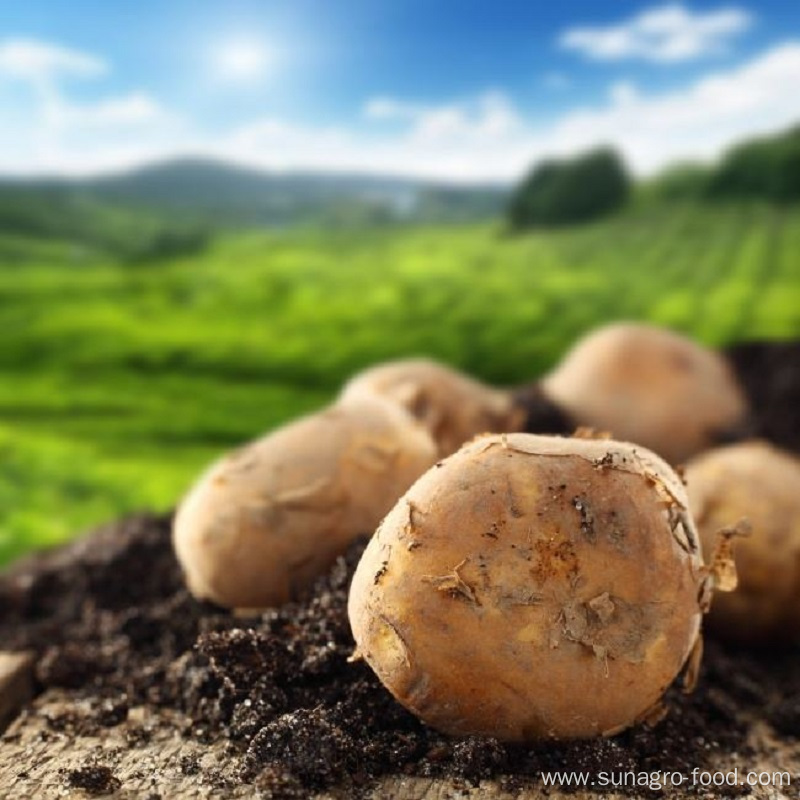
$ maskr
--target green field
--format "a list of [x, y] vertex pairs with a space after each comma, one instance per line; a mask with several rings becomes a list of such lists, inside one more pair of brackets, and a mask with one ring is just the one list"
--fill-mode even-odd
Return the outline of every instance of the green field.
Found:
[[578, 228], [509, 238], [498, 224], [450, 228], [396, 227], [346, 232], [305, 230], [220, 234], [203, 253], [170, 260], [116, 263], [88, 247], [0, 235], [0, 563], [34, 546], [62, 540], [81, 529], [137, 508], [169, 508], [203, 465], [215, 455], [287, 419], [327, 402], [350, 373], [378, 359], [428, 353], [499, 384], [526, 381], [551, 366], [575, 337], [597, 323], [615, 318], [648, 319], [692, 333], [711, 345], [752, 337], [800, 336], [800, 212], [756, 204], [710, 207], [686, 203], [634, 208], [609, 221]]

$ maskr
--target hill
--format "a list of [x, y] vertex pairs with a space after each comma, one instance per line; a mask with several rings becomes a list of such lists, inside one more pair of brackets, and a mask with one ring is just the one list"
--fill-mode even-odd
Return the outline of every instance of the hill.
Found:
[[[7, 208], [16, 203], [37, 218], [50, 213], [54, 203], [73, 206], [111, 208], [119, 212], [143, 211], [185, 223], [240, 227], [282, 227], [299, 224], [321, 224], [337, 226], [360, 226], [384, 222], [469, 222], [488, 219], [501, 211], [507, 196], [506, 188], [500, 186], [482, 185], [459, 187], [394, 177], [302, 172], [266, 172], [217, 161], [193, 159], [181, 159], [154, 164], [120, 174], [84, 179], [51, 179], [1, 182], [0, 197], [5, 196]], [[0, 227], [4, 215], [0, 205]], [[22, 210], [16, 217], [24, 222]]]
[[206, 231], [198, 224], [163, 218], [152, 210], [137, 210], [108, 202], [101, 196], [79, 187], [60, 182], [0, 181], [0, 257], [4, 266], [25, 259], [27, 247], [8, 247], [9, 242], [19, 239], [40, 245], [45, 242], [72, 248], [73, 257], [80, 260], [113, 256], [130, 262], [201, 250], [206, 242]]
[[[63, 239], [131, 258], [140, 258], [196, 251], [204, 246], [208, 228], [284, 228], [299, 225], [345, 228], [363, 228], [396, 223], [439, 224], [480, 222], [500, 217], [509, 204], [513, 187], [500, 184], [451, 185], [402, 177], [344, 173], [264, 171], [208, 159], [184, 158], [149, 165], [126, 172], [83, 179], [0, 179], [0, 233]], [[678, 165], [637, 186], [636, 196], [649, 201], [750, 197], [779, 203], [794, 202], [800, 197], [800, 125], [790, 130], [737, 145], [713, 166]], [[562, 205], [581, 207], [593, 182], [581, 179], [561, 185]]]

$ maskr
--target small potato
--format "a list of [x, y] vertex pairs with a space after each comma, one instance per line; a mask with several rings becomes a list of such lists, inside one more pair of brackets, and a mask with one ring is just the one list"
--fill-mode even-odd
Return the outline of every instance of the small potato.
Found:
[[425, 430], [402, 409], [380, 398], [366, 397], [336, 405], [283, 427], [221, 459], [204, 474], [179, 507], [173, 529], [174, 546], [192, 594], [228, 607], [266, 607], [284, 603], [326, 569], [354, 537], [371, 532], [411, 483], [435, 461], [437, 449]]
[[541, 381], [545, 394], [578, 424], [609, 432], [616, 438], [638, 443], [653, 450], [671, 463], [675, 464], [738, 433], [745, 423], [748, 411], [746, 399], [731, 369], [723, 357], [676, 333], [642, 324], [620, 323], [600, 328], [579, 341], [556, 368]]
[[743, 517], [750, 523], [750, 536], [735, 539], [734, 554], [739, 581], [736, 591], [714, 599], [708, 621], [709, 629], [723, 638], [747, 644], [789, 645], [800, 641], [800, 460], [766, 442], [753, 440], [739, 444], [715, 449], [690, 461], [686, 469], [687, 490], [691, 509], [700, 533], [702, 543], [707, 559], [713, 554], [719, 530], [734, 525]]
[[655, 712], [658, 701], [692, 654], [698, 654], [702, 603], [710, 588], [682, 484], [669, 466], [651, 452], [626, 443], [518, 434], [480, 437], [425, 473], [388, 514], [367, 547], [352, 582], [348, 612], [358, 651], [399, 701], [433, 727], [453, 735], [478, 734], [508, 740], [583, 737], [614, 733]]
[[467, 441], [479, 434], [493, 432], [500, 433], [520, 429], [524, 423], [525, 411], [515, 405], [511, 394], [485, 385], [451, 368], [428, 359], [411, 359], [377, 365], [362, 372], [346, 384], [342, 392], [344, 398], [361, 396], [365, 393], [378, 395], [392, 400], [405, 408], [426, 427], [438, 445], [440, 454], [449, 455]]

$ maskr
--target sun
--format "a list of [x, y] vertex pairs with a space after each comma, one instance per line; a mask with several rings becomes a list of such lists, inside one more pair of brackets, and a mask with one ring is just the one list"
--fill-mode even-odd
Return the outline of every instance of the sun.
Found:
[[230, 81], [251, 82], [267, 77], [275, 66], [276, 56], [275, 50], [265, 42], [252, 39], [234, 39], [223, 43], [216, 49], [214, 62], [217, 73], [221, 79]]

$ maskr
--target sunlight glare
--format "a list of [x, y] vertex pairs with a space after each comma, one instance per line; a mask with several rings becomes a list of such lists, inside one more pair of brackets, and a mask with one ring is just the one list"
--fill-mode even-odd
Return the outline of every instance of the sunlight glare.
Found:
[[226, 80], [243, 81], [251, 81], [265, 77], [275, 65], [275, 52], [264, 42], [240, 39], [228, 41], [218, 48], [215, 60], [219, 75]]

